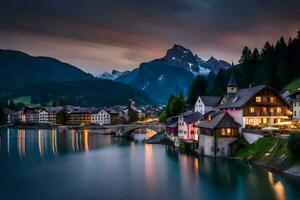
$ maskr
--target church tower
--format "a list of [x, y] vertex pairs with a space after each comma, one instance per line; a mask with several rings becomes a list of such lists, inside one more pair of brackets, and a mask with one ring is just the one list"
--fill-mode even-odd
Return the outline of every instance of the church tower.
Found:
[[227, 95], [230, 96], [236, 93], [237, 93], [238, 89], [237, 83], [235, 78], [234, 76], [233, 69], [233, 65], [232, 67], [232, 71], [230, 79], [227, 85]]

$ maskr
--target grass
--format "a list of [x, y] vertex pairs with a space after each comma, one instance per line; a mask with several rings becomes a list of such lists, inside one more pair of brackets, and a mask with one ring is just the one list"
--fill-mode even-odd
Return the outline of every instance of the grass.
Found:
[[266, 137], [259, 139], [256, 143], [248, 145], [240, 150], [237, 154], [236, 157], [242, 159], [246, 158], [250, 156], [255, 157], [259, 157], [263, 155], [268, 152], [268, 151], [278, 139], [279, 138], [271, 137]]
[[292, 154], [290, 152], [287, 148], [287, 140], [286, 138], [276, 137], [266, 137], [259, 139], [256, 143], [248, 145], [243, 148], [237, 152], [236, 158], [241, 159], [246, 159], [250, 158], [254, 161], [261, 164], [272, 167], [276, 169], [281, 170], [289, 167], [294, 164], [300, 160], [300, 158], [295, 156]]
[[20, 103], [27, 104], [31, 104], [31, 97], [29, 96], [22, 96], [18, 97], [14, 99], [13, 99], [15, 104]]
[[300, 88], [300, 78], [298, 79], [297, 79], [293, 81], [285, 87], [286, 89], [295, 90], [298, 88]]

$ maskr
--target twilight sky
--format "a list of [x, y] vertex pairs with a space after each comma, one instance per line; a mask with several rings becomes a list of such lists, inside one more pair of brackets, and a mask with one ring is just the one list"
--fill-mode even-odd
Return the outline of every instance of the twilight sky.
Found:
[[295, 0], [0, 0], [0, 48], [21, 50], [34, 55], [42, 55], [54, 57], [77, 66], [86, 71], [95, 74], [105, 71], [109, 71], [113, 68], [121, 70], [131, 69], [137, 67], [139, 63], [162, 57], [165, 53], [174, 43], [182, 45], [190, 49], [201, 57], [206, 59], [212, 56], [218, 58], [236, 62], [240, 56], [242, 48], [246, 45], [252, 48], [256, 46], [260, 49], [266, 40], [273, 42], [282, 35], [287, 38], [290, 36], [294, 37], [300, 26], [300, 0]]

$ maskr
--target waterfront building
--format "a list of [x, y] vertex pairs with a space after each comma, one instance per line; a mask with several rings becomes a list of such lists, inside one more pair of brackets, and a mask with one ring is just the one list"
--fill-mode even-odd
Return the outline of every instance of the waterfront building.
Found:
[[25, 107], [23, 110], [22, 114], [21, 112], [21, 117], [20, 117], [22, 122], [31, 123], [38, 123], [39, 121], [39, 113], [41, 109], [39, 108]]
[[110, 124], [111, 121], [110, 114], [106, 109], [101, 109], [99, 110], [100, 109], [96, 110], [91, 114], [91, 123], [96, 124], [102, 125], [109, 124]]
[[178, 137], [179, 139], [197, 141], [198, 143], [198, 128], [195, 126], [200, 122], [202, 114], [198, 112], [188, 111], [184, 113], [183, 113], [178, 116]]
[[231, 79], [228, 84], [227, 91], [227, 95], [222, 103], [218, 108], [220, 111], [229, 113], [241, 126], [243, 128], [263, 128], [263, 127], [276, 125], [276, 124], [288, 119], [291, 114], [290, 107], [289, 105], [281, 96], [276, 90], [270, 87], [264, 85], [260, 85], [253, 87], [238, 89], [236, 82]]
[[299, 121], [300, 119], [300, 89], [299, 89], [295, 91], [290, 93], [288, 96], [290, 100], [290, 104], [292, 108], [292, 117], [294, 121]]
[[215, 109], [219, 104], [221, 100], [221, 97], [219, 96], [199, 96], [195, 104], [194, 108], [194, 112], [198, 112], [202, 114], [204, 114]]
[[60, 106], [55, 106], [57, 107], [46, 107], [45, 109], [48, 113], [48, 123], [53, 124], [65, 124], [66, 120], [66, 109], [64, 107]]
[[38, 116], [38, 122], [41, 123], [49, 123], [48, 112], [47, 113], [46, 108], [45, 110], [44, 108], [40, 110]]
[[218, 112], [213, 114], [213, 116], [210, 120], [206, 120], [199, 123], [197, 127], [199, 127], [199, 152], [205, 155], [218, 157], [221, 156], [232, 156], [231, 144], [238, 138], [239, 134], [239, 128], [241, 125], [232, 118], [228, 113], [224, 112]]
[[86, 125], [91, 123], [91, 109], [87, 108], [83, 108], [79, 107], [81, 108], [75, 108], [67, 113], [67, 124], [72, 125]]

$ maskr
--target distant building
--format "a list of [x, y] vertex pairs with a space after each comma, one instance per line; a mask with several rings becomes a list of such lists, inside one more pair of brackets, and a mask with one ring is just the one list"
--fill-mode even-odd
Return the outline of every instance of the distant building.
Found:
[[39, 123], [39, 113], [41, 109], [39, 108], [25, 107], [21, 115], [21, 120], [22, 122], [31, 123]]
[[221, 100], [221, 97], [219, 96], [199, 96], [194, 107], [194, 111], [199, 113], [204, 114], [215, 109], [219, 104]]
[[66, 109], [64, 107], [60, 106], [55, 106], [57, 107], [46, 107], [45, 109], [48, 114], [48, 123], [53, 124], [65, 124], [66, 122]]
[[96, 124], [102, 125], [109, 124], [111, 123], [111, 119], [110, 114], [106, 109], [102, 109], [94, 111], [91, 115], [91, 123]]
[[84, 124], [84, 125], [92, 123], [91, 122], [91, 109], [87, 108], [75, 108], [75, 109], [67, 113], [67, 124], [72, 125], [80, 125]]
[[42, 109], [40, 110], [38, 115], [39, 115], [38, 119], [39, 123], [49, 123], [48, 111], [47, 113], [46, 109]]

